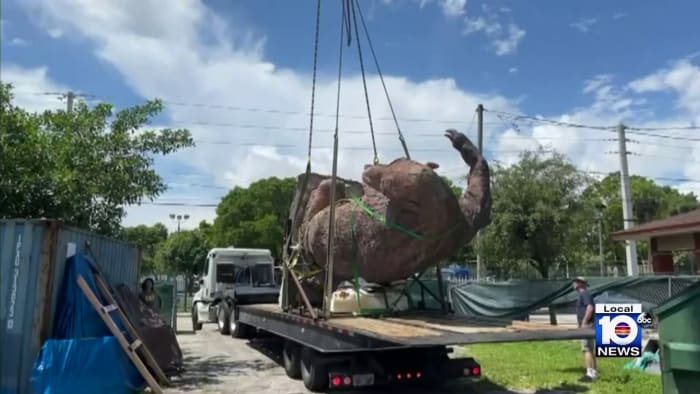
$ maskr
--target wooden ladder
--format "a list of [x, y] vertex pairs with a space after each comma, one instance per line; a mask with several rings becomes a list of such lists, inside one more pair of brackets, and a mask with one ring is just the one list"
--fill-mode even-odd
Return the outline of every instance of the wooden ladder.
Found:
[[[146, 360], [151, 368], [159, 378], [169, 383], [162, 371], [146, 348], [126, 316], [116, 302], [99, 276], [95, 275], [95, 280], [100, 291], [108, 301], [110, 305], [103, 306], [82, 276], [78, 275], [77, 281], [79, 286], [94, 308], [98, 313], [109, 329], [116, 338], [124, 351], [145, 380], [153, 392], [157, 394], [162, 394], [162, 389], [156, 380], [143, 362], [139, 357], [139, 350], [143, 354], [147, 354]], [[134, 340], [131, 344], [128, 342], [112, 318], [110, 314], [113, 310], [117, 310], [122, 321], [127, 330]]]

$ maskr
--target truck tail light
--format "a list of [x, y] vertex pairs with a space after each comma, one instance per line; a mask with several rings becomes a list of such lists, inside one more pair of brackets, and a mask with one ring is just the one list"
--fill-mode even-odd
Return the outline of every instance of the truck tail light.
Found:
[[480, 367], [476, 366], [478, 367], [473, 367], [472, 370], [472, 374], [475, 375], [480, 375]]
[[340, 376], [333, 376], [331, 380], [332, 385], [336, 387], [340, 386], [342, 382], [342, 380]]

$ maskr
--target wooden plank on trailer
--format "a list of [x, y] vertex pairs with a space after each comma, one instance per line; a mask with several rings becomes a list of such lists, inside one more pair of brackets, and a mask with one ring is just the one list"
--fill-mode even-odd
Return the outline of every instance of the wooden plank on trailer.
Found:
[[132, 347], [135, 344], [130, 344], [126, 339], [110, 315], [106, 312], [101, 303], [85, 281], [82, 275], [78, 275], [77, 281], [79, 286], [94, 308], [98, 313], [109, 329], [117, 339], [120, 345], [129, 358], [145, 380], [153, 392], [157, 394], [162, 394], [162, 390], [158, 383], [141, 360], [133, 350]]
[[[132, 338], [142, 344], [142, 341], [136, 330], [116, 300], [111, 293], [101, 277], [98, 274], [94, 276], [96, 284], [100, 292], [110, 305], [115, 307], [109, 311], [116, 309], [124, 325], [126, 330]], [[171, 383], [158, 364], [152, 354], [145, 345], [137, 347], [138, 352], [160, 383], [161, 384], [167, 386], [171, 386]]]
[[357, 317], [351, 317], [349, 318], [335, 318], [331, 320], [331, 324], [337, 327], [341, 327], [347, 329], [358, 329], [379, 334], [389, 337], [421, 337], [441, 335], [441, 333], [432, 329], [391, 322], [385, 319]]
[[516, 329], [539, 330], [555, 330], [560, 331], [575, 330], [579, 328], [577, 326], [569, 325], [553, 325], [544, 323], [532, 322], [515, 321], [509, 326]]
[[447, 331], [455, 333], [467, 333], [490, 332], [506, 332], [511, 330], [506, 327], [475, 322], [466, 322], [459, 324], [456, 322], [451, 322], [438, 321], [434, 322], [417, 319], [390, 318], [386, 320], [401, 324], [427, 328], [430, 329], [443, 331]]

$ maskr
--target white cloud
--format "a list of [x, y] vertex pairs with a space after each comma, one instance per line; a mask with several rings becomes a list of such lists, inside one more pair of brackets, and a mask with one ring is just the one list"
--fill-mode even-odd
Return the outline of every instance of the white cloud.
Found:
[[590, 31], [592, 26], [597, 23], [597, 19], [595, 18], [588, 18], [586, 19], [582, 18], [575, 22], [570, 24], [570, 26], [584, 33]]
[[501, 56], [514, 53], [522, 40], [525, 36], [527, 32], [511, 21], [508, 25], [502, 21], [502, 14], [510, 13], [510, 9], [505, 8], [494, 9], [484, 4], [482, 6], [483, 15], [474, 17], [465, 17], [463, 33], [468, 35], [480, 32], [484, 34], [489, 40], [492, 49], [497, 55]]
[[27, 46], [30, 44], [27, 41], [19, 37], [15, 37], [10, 41], [10, 45], [15, 46]]
[[615, 20], [623, 18], [627, 16], [627, 14], [625, 13], [617, 13], [613, 15], [613, 19], [615, 19]]
[[681, 59], [668, 67], [661, 69], [654, 73], [639, 79], [632, 81], [628, 86], [637, 93], [664, 91], [674, 91], [678, 96], [677, 105], [684, 110], [696, 115], [695, 122], [700, 124], [700, 67], [694, 64], [688, 59]]
[[419, 4], [419, 8], [423, 8], [429, 4], [437, 2], [446, 16], [451, 17], [457, 16], [464, 15], [466, 11], [465, 10], [467, 0], [420, 0]]
[[518, 73], [519, 72], [519, 68], [517, 67], [513, 67], [509, 68], [508, 72], [512, 74]]
[[61, 38], [63, 35], [63, 31], [59, 29], [55, 28], [50, 28], [52, 29], [48, 29], [47, 32], [49, 36], [55, 39]]
[[466, 0], [441, 0], [441, 6], [444, 13], [449, 16], [459, 16], [465, 14]]
[[[551, 118], [557, 121], [586, 125], [614, 126], [620, 122], [643, 128], [652, 127], [656, 128], [687, 125], [689, 119], [700, 116], [700, 107], [681, 105], [686, 111], [667, 117], [658, 117], [650, 110], [646, 98], [639, 92], [663, 89], [675, 89], [681, 102], [692, 93], [678, 88], [685, 86], [688, 91], [700, 81], [700, 75], [690, 71], [687, 64], [676, 63], [676, 67], [664, 69], [626, 85], [616, 85], [611, 74], [598, 75], [583, 83], [582, 91], [592, 97], [591, 104]], [[524, 149], [537, 143], [565, 154], [583, 170], [609, 172], [619, 170], [619, 149], [616, 130], [576, 129], [538, 122], [534, 122], [534, 127], [521, 127], [521, 140], [516, 144], [512, 138], [505, 140], [510, 131], [497, 141], [497, 149], [507, 150], [519, 145]], [[681, 140], [658, 139], [630, 129], [625, 137], [629, 140], [627, 150], [632, 153], [628, 158], [630, 173], [653, 177], [683, 177], [700, 181], [700, 162], [695, 158], [700, 157], [700, 142]], [[684, 191], [693, 191], [699, 195], [700, 183], [688, 182], [677, 187]], [[662, 135], [675, 135], [681, 137], [693, 137], [691, 132], [653, 132]], [[511, 162], [516, 158], [513, 153], [505, 162]]]
[[589, 80], [584, 81], [584, 85], [583, 92], [588, 93], [596, 91], [601, 88], [609, 85], [612, 81], [612, 75], [608, 74], [602, 74], [596, 76]]
[[[41, 13], [41, 20], [69, 34], [87, 38], [94, 46], [94, 54], [116, 67], [133, 90], [145, 97], [160, 97], [167, 101], [199, 103], [251, 108], [278, 109], [296, 114], [243, 111], [185, 106], [169, 106], [168, 111], [174, 126], [187, 126], [201, 143], [197, 148], [177, 153], [173, 157], [212, 177], [215, 184], [221, 186], [246, 185], [261, 177], [298, 175], [305, 167], [311, 75], [281, 68], [267, 61], [264, 56], [264, 37], [253, 36], [243, 40], [201, 3], [196, 1], [177, 2], [177, 6], [146, 13], [152, 7], [159, 7], [159, 2], [129, 1], [101, 2], [99, 6], [87, 1], [62, 0], [49, 2], [30, 1], [31, 11]], [[397, 76], [386, 75], [385, 80], [400, 118], [447, 119], [466, 119], [465, 109], [474, 108], [481, 102], [488, 107], [514, 110], [514, 106], [504, 97], [474, 94], [460, 90], [453, 79], [438, 79], [416, 82]], [[444, 167], [461, 167], [466, 174], [467, 168], [442, 134], [446, 127], [456, 127], [464, 131], [468, 118], [463, 123], [419, 122], [401, 122], [408, 143], [415, 159], [437, 161]], [[333, 119], [335, 108], [336, 82], [333, 75], [318, 76], [312, 160], [313, 171], [330, 173]], [[358, 179], [364, 164], [372, 161], [371, 143], [367, 119], [345, 116], [341, 121], [339, 175]], [[379, 79], [369, 74], [368, 81], [380, 160], [389, 161], [401, 155], [400, 145]], [[361, 79], [355, 74], [343, 78], [341, 96], [341, 114], [362, 116], [366, 111]], [[129, 220], [160, 221], [171, 207], [145, 206], [129, 209]], [[211, 194], [196, 194], [205, 202], [212, 202]], [[254, 143], [278, 146], [253, 148]], [[224, 126], [196, 125], [202, 122]], [[202, 192], [193, 188], [192, 194]], [[134, 15], [151, 15], [143, 18]], [[105, 95], [109, 92], [94, 92]]]
[[507, 35], [503, 37], [498, 39], [494, 39], [493, 44], [494, 45], [496, 54], [500, 56], [510, 54], [514, 52], [522, 39], [525, 37], [526, 32], [514, 24], [508, 24], [508, 31]]
[[30, 111], [42, 111], [48, 109], [64, 109], [66, 104], [60, 100], [60, 96], [54, 93], [68, 92], [70, 89], [64, 85], [54, 82], [48, 75], [48, 69], [46, 66], [28, 69], [17, 66], [13, 64], [2, 63], [2, 74], [0, 78], [5, 83], [11, 83], [14, 87], [13, 91], [15, 104]]
[[[223, 187], [244, 186], [261, 177], [297, 175], [305, 166], [311, 74], [278, 67], [265, 59], [264, 37], [234, 30], [197, 0], [176, 2], [173, 7], [161, 8], [160, 2], [143, 0], [100, 2], [99, 6], [87, 0], [57, 0], [49, 2], [30, 0], [31, 12], [42, 13], [44, 23], [90, 41], [96, 56], [112, 65], [134, 91], [145, 97], [160, 97], [167, 101], [211, 104], [230, 108], [168, 105], [168, 114], [174, 127], [188, 126], [200, 143], [197, 148], [173, 154], [172, 160], [188, 164], [212, 179], [208, 182]], [[385, 79], [399, 118], [412, 118], [400, 121], [414, 160], [439, 162], [441, 172], [454, 176], [466, 174], [466, 167], [441, 133], [446, 127], [455, 127], [466, 132], [472, 109], [482, 102], [486, 108], [518, 112], [516, 101], [500, 96], [476, 94], [462, 89], [449, 78], [415, 81], [388, 74]], [[618, 168], [617, 155], [602, 152], [617, 150], [615, 142], [597, 140], [616, 137], [612, 132], [574, 129], [542, 124], [532, 127], [520, 122], [518, 128], [488, 126], [485, 134], [487, 150], [495, 150], [489, 160], [507, 160], [513, 157], [510, 152], [541, 145], [561, 150], [583, 168], [600, 171], [614, 171]], [[627, 87], [614, 86], [611, 76], [599, 76], [582, 87], [593, 99], [590, 105], [554, 117], [559, 120], [578, 123], [611, 125], [623, 121], [637, 125], [670, 124], [678, 119], [662, 119], [653, 124], [642, 95]], [[349, 116], [365, 114], [365, 103], [361, 80], [357, 75], [348, 75], [342, 80], [340, 130], [339, 175], [358, 179], [363, 165], [373, 160], [367, 118]], [[312, 159], [312, 171], [330, 173], [332, 134], [335, 107], [336, 81], [331, 73], [318, 76]], [[369, 74], [368, 81], [380, 160], [386, 162], [402, 155], [378, 77]], [[213, 208], [145, 206], [129, 209], [128, 224], [167, 221], [167, 213], [188, 213], [199, 218], [213, 218]], [[630, 157], [631, 172], [653, 176], [670, 175], [686, 164]], [[168, 199], [215, 203], [220, 195], [194, 188], [171, 193]], [[499, 22], [495, 28], [488, 15], [474, 25], [475, 30], [504, 41], [510, 32]], [[648, 143], [631, 145], [628, 149], [644, 155], [657, 154], [664, 148]], [[491, 113], [487, 113], [487, 122], [499, 121]], [[443, 119], [461, 119], [465, 122], [445, 123]], [[515, 50], [516, 45], [504, 45], [503, 50]], [[689, 146], [678, 157], [692, 153]], [[283, 112], [260, 111], [253, 109], [275, 109]], [[250, 108], [254, 110], [236, 110], [232, 107]], [[183, 226], [195, 226], [198, 219]]]

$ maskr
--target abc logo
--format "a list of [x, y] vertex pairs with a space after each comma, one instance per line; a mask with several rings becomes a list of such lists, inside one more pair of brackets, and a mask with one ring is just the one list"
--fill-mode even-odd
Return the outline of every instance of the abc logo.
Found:
[[626, 315], [618, 315], [614, 317], [606, 316], [599, 319], [598, 323], [601, 327], [601, 341], [603, 345], [608, 345], [612, 344], [622, 346], [631, 344], [636, 340], [639, 330], [637, 321], [630, 316]]
[[637, 317], [637, 324], [643, 328], [648, 328], [652, 327], [653, 323], [653, 317], [650, 313], [644, 312]]

